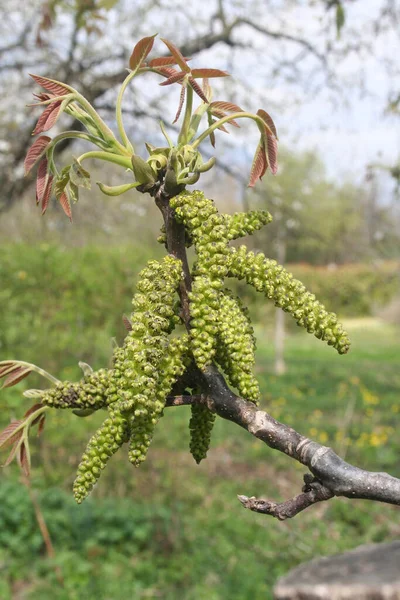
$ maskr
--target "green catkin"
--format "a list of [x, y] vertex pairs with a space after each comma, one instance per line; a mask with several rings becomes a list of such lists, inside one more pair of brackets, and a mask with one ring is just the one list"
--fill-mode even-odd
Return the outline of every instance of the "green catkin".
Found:
[[240, 299], [234, 296], [230, 290], [225, 290], [220, 296], [220, 303], [218, 327], [218, 339], [216, 359], [226, 374], [230, 382], [239, 392], [241, 396], [257, 404], [260, 397], [259, 385], [253, 372], [255, 361], [255, 337], [247, 309], [241, 304]]
[[208, 449], [210, 445], [211, 433], [214, 423], [216, 415], [209, 410], [205, 405], [197, 404], [191, 405], [191, 417], [189, 425], [190, 433], [190, 452], [198, 465], [202, 459], [206, 458]]
[[267, 259], [262, 253], [256, 254], [247, 250], [246, 246], [242, 246], [238, 249], [230, 248], [230, 270], [229, 275], [240, 279], [244, 279], [258, 291], [264, 293], [266, 297], [273, 300], [276, 305], [292, 315], [297, 324], [335, 348], [340, 355], [348, 352], [350, 344], [349, 338], [334, 313], [327, 312], [324, 306], [316, 300], [315, 296], [306, 290], [305, 286], [282, 267], [273, 260]]
[[225, 215], [228, 231], [229, 240], [234, 240], [247, 235], [251, 235], [258, 230], [272, 221], [272, 217], [268, 211], [262, 210], [255, 211], [251, 211], [247, 213], [236, 213], [233, 215]]
[[130, 447], [128, 456], [131, 462], [137, 466], [144, 460], [153, 435], [154, 429], [165, 405], [165, 396], [160, 393], [163, 375], [169, 382], [170, 372], [162, 367], [173, 348], [177, 355], [177, 348], [183, 346], [168, 341], [168, 337], [176, 323], [176, 291], [182, 276], [181, 262], [172, 256], [166, 256], [162, 262], [150, 261], [147, 267], [141, 272], [138, 285], [138, 292], [133, 299], [132, 328], [126, 337], [123, 347], [115, 350], [113, 375], [109, 391], [110, 409], [120, 411], [128, 419], [130, 430]]
[[171, 205], [174, 209], [177, 220], [183, 223], [194, 244], [197, 256], [197, 260], [193, 270], [193, 283], [189, 298], [191, 305], [191, 329], [192, 351], [197, 365], [201, 370], [211, 363], [216, 351], [216, 343], [218, 300], [218, 291], [222, 289], [229, 265], [228, 230], [225, 217], [219, 214], [212, 200], [206, 199], [201, 191], [184, 192], [171, 199]]
[[100, 369], [84, 377], [81, 381], [72, 383], [67, 381], [59, 383], [54, 387], [46, 391], [42, 398], [42, 403], [50, 407], [62, 409], [68, 408], [89, 409], [97, 410], [103, 408], [107, 403], [107, 392], [111, 375], [111, 371], [106, 369]]
[[152, 440], [154, 430], [157, 423], [163, 412], [165, 405], [166, 399], [176, 381], [184, 372], [190, 361], [189, 352], [189, 338], [187, 334], [184, 334], [180, 337], [172, 338], [170, 341], [164, 357], [159, 366], [159, 374], [158, 383], [152, 407], [148, 414], [136, 415], [132, 417], [131, 429], [132, 431], [129, 448], [129, 459], [136, 467], [145, 460], [148, 449]]
[[77, 476], [73, 485], [73, 491], [75, 499], [79, 505], [84, 500], [91, 491], [99, 478], [108, 461], [129, 438], [129, 425], [127, 419], [118, 413], [112, 413], [104, 422], [90, 440], [80, 462], [78, 467]]

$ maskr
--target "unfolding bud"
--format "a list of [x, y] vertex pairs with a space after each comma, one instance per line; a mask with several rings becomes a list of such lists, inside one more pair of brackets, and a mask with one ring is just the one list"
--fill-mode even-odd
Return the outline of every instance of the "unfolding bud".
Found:
[[149, 164], [143, 159], [139, 155], [134, 154], [131, 158], [132, 167], [136, 180], [139, 184], [144, 185], [150, 184], [152, 185], [156, 182], [156, 178], [153, 170]]

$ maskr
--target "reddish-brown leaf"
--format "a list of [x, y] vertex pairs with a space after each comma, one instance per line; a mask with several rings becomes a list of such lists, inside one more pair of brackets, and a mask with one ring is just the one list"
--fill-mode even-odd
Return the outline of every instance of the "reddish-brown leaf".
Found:
[[225, 127], [224, 125], [221, 125], [217, 128], [220, 130], [228, 134], [229, 134], [229, 132]]
[[275, 137], [267, 134], [267, 149], [268, 159], [272, 174], [275, 175], [277, 172], [278, 167], [277, 152], [277, 142]]
[[267, 131], [270, 135], [274, 135], [277, 140], [278, 138], [277, 131], [274, 122], [271, 117], [267, 112], [262, 109], [257, 110], [257, 115], [261, 117], [268, 127]]
[[13, 361], [2, 361], [0, 364], [0, 378], [4, 376], [10, 372], [13, 371], [19, 367], [19, 365]]
[[50, 129], [53, 127], [61, 113], [61, 101], [56, 101], [56, 102], [49, 104], [43, 112], [39, 119], [35, 128], [32, 135], [37, 135], [35, 134], [41, 133]]
[[42, 199], [41, 207], [42, 209], [42, 216], [46, 212], [51, 195], [53, 186], [53, 180], [54, 178], [52, 174], [48, 174], [47, 182], [45, 190]]
[[230, 75], [226, 72], [218, 69], [200, 68], [202, 69], [192, 69], [191, 72], [192, 77], [197, 78], [208, 78], [225, 77]]
[[147, 37], [142, 38], [135, 46], [129, 60], [129, 69], [133, 70], [137, 69], [149, 54], [152, 48], [154, 43], [154, 39], [157, 34]]
[[44, 157], [39, 164], [37, 173], [36, 186], [36, 204], [39, 204], [41, 201], [45, 192], [47, 182], [48, 178], [48, 162], [46, 157]]
[[[214, 108], [211, 109], [211, 113], [217, 117], [219, 118], [223, 118], [226, 116], [227, 116], [225, 112], [214, 107]], [[232, 119], [227, 123], [238, 128], [240, 128], [239, 124], [233, 119]]]
[[259, 143], [256, 151], [254, 157], [251, 169], [250, 177], [248, 186], [253, 187], [258, 179], [262, 179], [262, 177], [265, 173], [268, 165], [266, 157], [265, 149], [261, 142]]
[[25, 442], [23, 442], [20, 447], [19, 452], [19, 463], [25, 476], [28, 477], [30, 476], [30, 467], [28, 453], [25, 444]]
[[208, 100], [201, 87], [196, 81], [193, 77], [189, 77], [189, 82], [191, 86], [195, 92], [204, 102], [208, 103]]
[[170, 85], [174, 83], [180, 82], [185, 78], [186, 74], [185, 72], [181, 71], [182, 72], [177, 72], [164, 81], [159, 84], [161, 86], [165, 86]]
[[55, 98], [55, 95], [50, 93], [44, 92], [39, 93], [41, 94], [35, 94], [35, 93], [32, 95], [40, 101], [37, 103], [29, 104], [26, 106], [37, 106], [42, 104], [53, 98]]
[[215, 101], [211, 103], [210, 104], [210, 108], [213, 109], [215, 108], [223, 111], [230, 112], [243, 112], [243, 109], [241, 108], [237, 105], [226, 101]]
[[22, 434], [16, 439], [12, 448], [3, 466], [6, 467], [11, 463], [15, 456], [18, 449], [20, 440], [22, 436], [23, 432], [21, 430], [20, 434]]
[[168, 78], [180, 72], [172, 67], [160, 67], [156, 69], [156, 72]]
[[19, 432], [14, 434], [15, 431], [19, 426], [22, 422], [21, 420], [15, 420], [10, 423], [0, 434], [0, 447], [6, 447], [12, 443]]
[[51, 140], [51, 138], [47, 136], [40, 136], [32, 145], [29, 149], [24, 162], [25, 176], [29, 173], [32, 168], [42, 156], [44, 153]]
[[[24, 419], [25, 419], [33, 413], [37, 411], [38, 409], [43, 407], [43, 405], [39, 403], [36, 403], [27, 410], [24, 415]], [[33, 421], [33, 424], [36, 424], [34, 423], [38, 421]]]
[[176, 64], [178, 64], [184, 72], [189, 73], [190, 71], [190, 67], [188, 66], [185, 58], [180, 51], [174, 44], [169, 41], [165, 39], [161, 38], [161, 41], [167, 46], [175, 60], [176, 60]]
[[[167, 56], [165, 57], [161, 57], [153, 59], [148, 63], [150, 67], [154, 68], [155, 67], [161, 67], [173, 65], [177, 64], [175, 57], [171, 56]], [[187, 61], [192, 59], [188, 58], [184, 57], [186, 62]]]
[[64, 190], [60, 196], [59, 201], [63, 210], [66, 215], [70, 220], [72, 223], [72, 214], [70, 202], [67, 194], [65, 190]]
[[132, 323], [130, 319], [125, 315], [123, 315], [123, 322], [125, 327], [127, 331], [131, 331], [132, 329]]
[[181, 113], [181, 112], [185, 98], [186, 90], [186, 86], [184, 85], [182, 85], [180, 95], [179, 105], [173, 123], [176, 123], [178, 120]]
[[14, 370], [6, 376], [3, 385], [1, 389], [14, 386], [22, 380], [27, 377], [32, 370], [30, 367], [20, 366]]
[[46, 415], [42, 415], [42, 416], [39, 421], [38, 428], [38, 434], [37, 432], [38, 437], [41, 435], [44, 429], [46, 417]]
[[40, 86], [56, 95], [57, 96], [61, 96], [70, 93], [71, 88], [65, 86], [59, 82], [54, 80], [39, 76], [31, 74], [30, 75]]

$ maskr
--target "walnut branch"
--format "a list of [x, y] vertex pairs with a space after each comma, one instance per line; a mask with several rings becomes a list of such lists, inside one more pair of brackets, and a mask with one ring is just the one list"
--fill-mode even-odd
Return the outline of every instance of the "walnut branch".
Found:
[[221, 417], [237, 424], [272, 448], [281, 452], [308, 467], [312, 475], [306, 474], [302, 493], [287, 501], [279, 504], [264, 500], [239, 495], [239, 499], [245, 508], [273, 516], [281, 520], [291, 518], [311, 505], [337, 496], [378, 501], [400, 506], [400, 480], [385, 473], [368, 472], [344, 461], [331, 449], [311, 440], [259, 409], [252, 403], [237, 396], [229, 389], [223, 377], [215, 367], [208, 367], [205, 373], [198, 372], [196, 376], [205, 391], [202, 396], [181, 396], [168, 398], [166, 407], [204, 403]]
[[[301, 494], [281, 504], [240, 496], [239, 499], [246, 508], [274, 516], [280, 520], [292, 517], [313, 504], [337, 496], [359, 499], [366, 499], [400, 505], [400, 480], [385, 473], [368, 472], [344, 461], [331, 449], [307, 438], [288, 426], [276, 420], [266, 412], [258, 409], [254, 404], [234, 394], [215, 365], [210, 365], [203, 372], [192, 366], [190, 373], [194, 383], [202, 392], [202, 396], [179, 396], [174, 398], [168, 397], [166, 406], [178, 406], [199, 403], [206, 403], [208, 408], [221, 417], [237, 424], [272, 448], [281, 452], [307, 466], [312, 475], [308, 474]], [[169, 204], [169, 198], [163, 191], [163, 185], [161, 182], [157, 191], [152, 194], [163, 214], [166, 230], [168, 250], [181, 260], [184, 266], [185, 275], [180, 291], [186, 328], [190, 329], [190, 306], [188, 301], [191, 279], [184, 240], [184, 228], [176, 222], [173, 212]]]

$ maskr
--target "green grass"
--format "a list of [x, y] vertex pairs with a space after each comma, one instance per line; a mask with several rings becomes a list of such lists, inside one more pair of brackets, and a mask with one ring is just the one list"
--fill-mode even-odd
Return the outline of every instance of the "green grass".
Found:
[[[129, 465], [124, 449], [114, 457], [91, 497], [79, 507], [74, 504], [71, 492], [75, 469], [89, 437], [101, 420], [100, 414], [82, 420], [62, 410], [50, 415], [42, 438], [32, 442], [34, 468], [32, 482], [52, 537], [57, 558], [47, 559], [28, 493], [20, 481], [16, 464], [0, 471], [0, 599], [40, 600], [112, 600], [152, 598], [166, 600], [267, 600], [277, 578], [294, 566], [316, 556], [339, 552], [367, 542], [390, 540], [400, 536], [398, 508], [360, 501], [336, 499], [309, 509], [292, 521], [282, 523], [242, 509], [236, 494], [264, 496], [274, 500], [286, 499], [300, 490], [304, 469], [229, 422], [217, 420], [208, 459], [197, 467], [188, 451], [189, 408], [168, 409], [159, 426], [147, 460], [138, 470]], [[347, 356], [338, 356], [333, 350], [301, 330], [291, 331], [286, 343], [287, 374], [278, 378], [273, 373], [272, 331], [258, 324], [258, 373], [263, 393], [262, 406], [278, 419], [330, 446], [353, 463], [372, 470], [386, 470], [400, 477], [398, 429], [400, 425], [399, 329], [370, 319], [348, 322], [353, 347]], [[92, 249], [83, 249], [73, 255], [44, 245], [29, 253], [22, 247], [4, 250], [0, 271], [0, 360], [12, 357], [34, 361], [62, 378], [79, 378], [78, 360], [85, 360], [97, 368], [106, 364], [111, 351], [110, 337], [123, 335], [119, 314], [128, 310], [136, 272], [144, 264], [146, 253], [113, 248], [104, 256]], [[21, 390], [40, 385], [39, 379], [31, 377], [14, 388], [0, 392], [0, 426], [21, 415], [30, 402], [21, 396]], [[64, 583], [58, 580], [56, 565], [61, 571]]]

